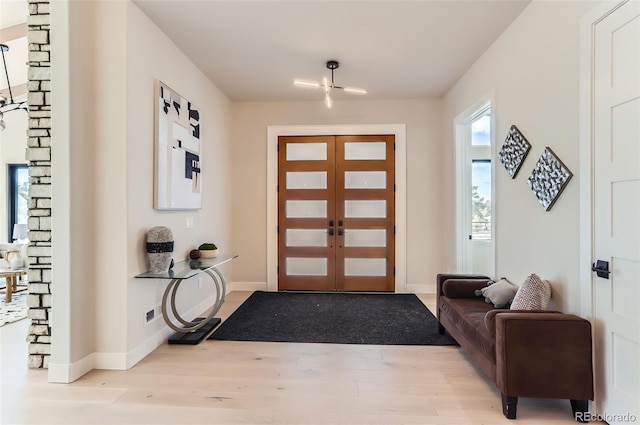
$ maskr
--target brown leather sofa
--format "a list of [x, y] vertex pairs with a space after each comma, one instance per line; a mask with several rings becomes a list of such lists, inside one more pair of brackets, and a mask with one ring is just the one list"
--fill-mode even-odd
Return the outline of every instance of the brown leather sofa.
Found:
[[503, 414], [509, 419], [515, 419], [518, 397], [558, 398], [569, 399], [575, 419], [587, 418], [588, 400], [593, 400], [592, 346], [590, 322], [575, 315], [557, 312], [496, 309], [475, 294], [475, 290], [485, 287], [489, 277], [476, 275], [437, 274], [437, 316], [441, 335], [446, 330], [474, 360], [478, 367], [495, 382], [502, 395]]

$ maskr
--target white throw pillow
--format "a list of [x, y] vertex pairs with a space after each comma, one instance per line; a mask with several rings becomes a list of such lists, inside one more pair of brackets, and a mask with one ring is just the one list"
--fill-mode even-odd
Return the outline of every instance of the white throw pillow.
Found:
[[551, 296], [551, 287], [548, 281], [542, 279], [534, 273], [529, 276], [519, 288], [511, 304], [511, 310], [545, 310], [549, 303]]
[[475, 291], [476, 296], [481, 296], [485, 297], [485, 302], [493, 304], [495, 308], [502, 308], [507, 307], [514, 297], [518, 289], [518, 286], [511, 284], [507, 279], [502, 279], [482, 289]]

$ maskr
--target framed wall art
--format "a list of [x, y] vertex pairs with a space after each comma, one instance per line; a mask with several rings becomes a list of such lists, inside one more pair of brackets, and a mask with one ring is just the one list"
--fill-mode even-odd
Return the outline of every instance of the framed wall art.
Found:
[[573, 175], [565, 165], [549, 147], [546, 147], [537, 162], [531, 174], [527, 180], [527, 183], [540, 203], [546, 211], [549, 211], [559, 197]]
[[200, 113], [197, 107], [176, 92], [160, 81], [156, 81], [155, 129], [154, 208], [160, 210], [189, 210], [201, 208], [202, 174]]
[[499, 160], [504, 166], [512, 179], [515, 178], [518, 172], [531, 148], [530, 144], [516, 126], [512, 124], [507, 137], [498, 155]]

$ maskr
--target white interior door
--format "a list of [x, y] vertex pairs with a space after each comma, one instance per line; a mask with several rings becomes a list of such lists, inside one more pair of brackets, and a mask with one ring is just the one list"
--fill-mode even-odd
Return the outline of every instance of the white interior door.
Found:
[[593, 277], [596, 317], [595, 324], [598, 413], [605, 415], [610, 424], [628, 422], [624, 414], [640, 419], [640, 275], [640, 1], [628, 1], [596, 24], [593, 50], [594, 92], [593, 100], [594, 158], [594, 261], [599, 260], [607, 263], [609, 272]]

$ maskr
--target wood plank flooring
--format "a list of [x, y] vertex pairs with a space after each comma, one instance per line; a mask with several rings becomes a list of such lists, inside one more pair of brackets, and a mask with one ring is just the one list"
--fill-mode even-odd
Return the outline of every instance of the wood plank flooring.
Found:
[[[429, 425], [574, 424], [568, 400], [524, 399], [519, 400], [517, 422], [509, 421], [502, 416], [500, 395], [495, 386], [476, 369], [459, 347], [338, 345], [218, 341], [206, 341], [196, 346], [176, 346], [162, 345], [129, 371], [95, 370], [72, 384], [48, 384], [45, 370], [26, 370], [27, 345], [24, 339], [29, 323], [25, 320], [0, 328], [0, 424], [155, 424], [414, 424]], [[230, 292], [219, 315], [224, 319], [249, 296], [251, 292]], [[435, 296], [421, 295], [421, 299], [433, 311]]]

